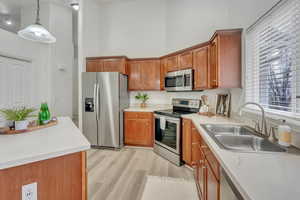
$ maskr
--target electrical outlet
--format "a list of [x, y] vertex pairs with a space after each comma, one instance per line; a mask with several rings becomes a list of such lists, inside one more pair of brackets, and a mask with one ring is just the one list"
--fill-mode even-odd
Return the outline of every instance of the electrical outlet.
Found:
[[37, 200], [37, 183], [35, 182], [30, 184], [24, 185], [22, 187], [22, 200]]

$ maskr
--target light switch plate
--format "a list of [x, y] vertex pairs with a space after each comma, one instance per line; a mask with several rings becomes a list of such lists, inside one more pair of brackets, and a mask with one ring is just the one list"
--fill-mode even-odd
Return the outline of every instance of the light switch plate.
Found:
[[22, 187], [22, 200], [37, 200], [37, 183], [35, 182], [30, 184], [24, 185]]

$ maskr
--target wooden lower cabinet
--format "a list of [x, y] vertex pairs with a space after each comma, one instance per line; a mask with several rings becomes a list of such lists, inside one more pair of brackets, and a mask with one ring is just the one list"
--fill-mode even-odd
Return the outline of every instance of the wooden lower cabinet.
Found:
[[219, 200], [220, 198], [220, 184], [216, 177], [215, 176], [207, 160], [205, 160], [206, 179], [206, 200]]
[[187, 119], [183, 119], [183, 131], [182, 152], [183, 156], [182, 157], [186, 164], [193, 166], [195, 179], [200, 199], [203, 200], [220, 200], [220, 165], [210, 149], [209, 148], [206, 143], [202, 138], [201, 135], [193, 124], [191, 120]]
[[192, 130], [191, 126], [192, 124], [191, 120], [185, 119], [183, 119], [182, 124], [182, 160], [187, 164], [191, 166], [192, 164]]
[[152, 147], [153, 145], [154, 140], [153, 131], [153, 113], [149, 112], [125, 112], [124, 123], [125, 128], [124, 141], [125, 145], [139, 146]]
[[22, 186], [36, 181], [38, 190], [37, 194], [37, 198], [41, 200], [87, 200], [86, 175], [86, 152], [80, 152], [59, 157], [18, 166], [6, 169], [0, 170], [0, 200], [20, 200], [21, 196]]

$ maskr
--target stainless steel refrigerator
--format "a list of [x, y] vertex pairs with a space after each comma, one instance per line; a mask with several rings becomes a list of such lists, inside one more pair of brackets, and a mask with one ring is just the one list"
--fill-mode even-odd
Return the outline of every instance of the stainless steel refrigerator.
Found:
[[127, 76], [121, 74], [117, 72], [83, 72], [82, 75], [83, 115], [83, 132], [94, 148], [95, 147], [120, 148], [124, 145], [123, 138], [123, 110], [129, 106], [129, 96], [127, 90]]

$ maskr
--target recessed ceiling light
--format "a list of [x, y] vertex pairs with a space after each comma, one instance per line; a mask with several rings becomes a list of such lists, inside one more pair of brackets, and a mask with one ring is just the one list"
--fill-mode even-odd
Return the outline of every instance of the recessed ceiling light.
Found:
[[12, 21], [11, 20], [7, 20], [5, 21], [6, 25], [12, 25]]
[[79, 4], [77, 3], [72, 3], [70, 4], [73, 9], [77, 11], [79, 10]]

